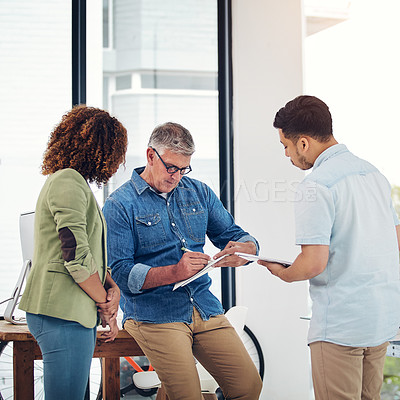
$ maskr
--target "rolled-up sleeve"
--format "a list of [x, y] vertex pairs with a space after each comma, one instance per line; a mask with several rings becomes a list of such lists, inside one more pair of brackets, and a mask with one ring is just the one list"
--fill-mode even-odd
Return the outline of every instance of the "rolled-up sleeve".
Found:
[[65, 267], [76, 282], [80, 283], [86, 280], [98, 270], [91, 253], [89, 246], [87, 232], [87, 220], [86, 216], [88, 200], [87, 195], [90, 188], [78, 172], [71, 170], [65, 170], [50, 186], [47, 199], [49, 209], [53, 216], [61, 243], [61, 249]]
[[139, 263], [138, 263], [134, 265], [134, 266], [131, 270], [128, 277], [128, 286], [130, 290], [133, 294], [137, 294], [142, 293], [141, 287], [142, 288], [148, 272], [149, 271], [151, 267], [145, 264]]
[[248, 234], [244, 235], [246, 236], [243, 236], [236, 241], [239, 242], [243, 243], [248, 242], [253, 242], [255, 244], [256, 248], [256, 253], [258, 256], [259, 252], [259, 244], [257, 240], [252, 236]]

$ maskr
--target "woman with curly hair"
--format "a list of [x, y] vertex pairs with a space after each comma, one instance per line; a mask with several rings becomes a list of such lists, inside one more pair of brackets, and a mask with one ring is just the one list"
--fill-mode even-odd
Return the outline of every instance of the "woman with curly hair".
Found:
[[50, 135], [42, 166], [42, 174], [49, 175], [42, 189], [36, 205], [34, 235], [34, 253], [32, 267], [20, 305], [21, 309], [26, 311], [28, 327], [40, 346], [44, 363], [44, 385], [46, 400], [83, 399], [85, 395], [96, 338], [96, 328], [101, 319], [102, 327], [110, 326], [102, 335], [104, 341], [113, 341], [118, 332], [116, 319], [120, 295], [119, 289], [111, 277], [107, 267], [106, 248], [106, 224], [101, 210], [87, 182], [106, 183], [124, 161], [127, 145], [127, 132], [123, 125], [104, 110], [80, 105], [66, 113]]

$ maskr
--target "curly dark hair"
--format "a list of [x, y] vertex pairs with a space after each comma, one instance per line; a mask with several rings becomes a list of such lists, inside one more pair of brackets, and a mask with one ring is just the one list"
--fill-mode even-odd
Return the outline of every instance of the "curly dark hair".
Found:
[[127, 147], [127, 132], [124, 126], [107, 112], [97, 108], [80, 105], [75, 107], [64, 115], [61, 121], [51, 133], [44, 156], [41, 171], [43, 175], [51, 174], [61, 169], [70, 168], [74, 169], [90, 182], [95, 182], [99, 185], [106, 183], [117, 170], [120, 164], [125, 162], [125, 155]]

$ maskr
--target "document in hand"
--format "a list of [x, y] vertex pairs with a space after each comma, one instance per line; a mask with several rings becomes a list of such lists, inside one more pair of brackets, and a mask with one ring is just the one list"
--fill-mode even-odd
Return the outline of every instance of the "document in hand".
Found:
[[189, 283], [207, 273], [212, 269], [214, 265], [228, 255], [229, 254], [226, 254], [222, 256], [215, 260], [210, 261], [206, 266], [191, 277], [185, 280], [176, 283], [174, 286], [173, 290], [175, 290], [180, 287], [184, 286]]
[[249, 261], [255, 261], [259, 260], [268, 262], [272, 263], [276, 263], [280, 264], [285, 267], [288, 267], [293, 263], [289, 261], [285, 261], [277, 259], [270, 258], [263, 256], [259, 256], [252, 254], [243, 253], [239, 252], [235, 252], [235, 255], [239, 256], [241, 258], [245, 259]]

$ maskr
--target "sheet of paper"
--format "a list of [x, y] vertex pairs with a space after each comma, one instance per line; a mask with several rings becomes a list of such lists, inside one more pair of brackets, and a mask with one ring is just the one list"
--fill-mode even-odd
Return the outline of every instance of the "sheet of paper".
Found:
[[184, 286], [189, 283], [207, 273], [211, 270], [216, 263], [223, 259], [223, 258], [228, 255], [224, 255], [215, 260], [210, 261], [204, 268], [191, 277], [185, 280], [176, 283], [174, 286], [173, 290], [175, 290], [180, 287]]
[[260, 260], [273, 263], [278, 263], [284, 266], [285, 267], [289, 267], [292, 263], [293, 262], [276, 259], [271, 258], [263, 256], [259, 256], [252, 254], [237, 252], [234, 254], [249, 261], [255, 261]]

